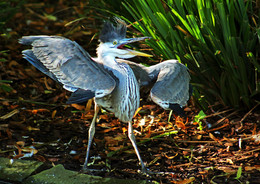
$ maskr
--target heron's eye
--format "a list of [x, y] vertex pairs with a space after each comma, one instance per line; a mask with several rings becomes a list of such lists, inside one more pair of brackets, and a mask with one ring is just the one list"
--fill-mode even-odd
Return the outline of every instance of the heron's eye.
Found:
[[117, 43], [117, 41], [113, 41], [113, 45], [116, 45]]

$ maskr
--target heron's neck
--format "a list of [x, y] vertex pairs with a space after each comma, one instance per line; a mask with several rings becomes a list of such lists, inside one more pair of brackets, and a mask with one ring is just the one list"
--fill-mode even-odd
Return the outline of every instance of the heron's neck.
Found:
[[97, 49], [97, 53], [98, 59], [97, 57], [97, 62], [101, 63], [106, 69], [112, 68], [117, 66], [117, 63], [115, 59], [115, 56], [106, 51], [108, 48], [102, 43], [101, 42]]
[[98, 62], [102, 64], [103, 64], [103, 65], [106, 69], [113, 68], [117, 67], [118, 64], [114, 56], [108, 55], [110, 54], [100, 54], [102, 55], [98, 55]]
[[112, 72], [116, 77], [120, 77], [122, 72], [123, 72], [121, 66], [119, 65], [121, 64], [116, 61], [115, 57], [108, 54], [109, 55], [104, 55], [100, 57], [100, 55], [98, 58], [99, 62], [103, 64], [104, 68]]
[[120, 63], [117, 62], [115, 56], [109, 52], [107, 52], [108, 48], [104, 45], [101, 43], [97, 49], [97, 55], [98, 57], [97, 62], [102, 64], [106, 70], [112, 71], [113, 74], [118, 77], [122, 71], [122, 68], [120, 67]]

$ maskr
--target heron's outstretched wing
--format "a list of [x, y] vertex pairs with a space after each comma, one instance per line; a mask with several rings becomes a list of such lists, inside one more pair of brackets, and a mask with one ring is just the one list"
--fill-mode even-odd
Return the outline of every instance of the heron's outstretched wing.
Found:
[[[80, 46], [75, 42], [65, 38], [56, 36], [24, 36], [18, 42], [25, 45], [32, 45], [32, 49], [23, 51], [24, 58], [26, 59], [42, 72], [49, 76], [53, 79], [63, 84], [64, 88], [70, 91], [75, 92], [72, 99], [69, 99], [69, 103], [85, 101], [89, 98], [96, 97], [102, 97], [106, 95], [111, 93], [115, 87], [116, 83], [112, 76], [107, 72], [106, 72], [102, 66], [91, 59], [90, 55]], [[83, 99], [84, 94], [87, 96]]]
[[117, 62], [121, 63], [125, 63], [129, 65], [133, 71], [138, 82], [140, 86], [141, 87], [150, 85], [151, 83], [152, 82], [150, 77], [149, 76], [147, 69], [147, 67], [142, 65], [143, 64], [137, 64], [139, 63], [132, 62], [128, 60], [121, 59], [117, 59]]
[[190, 78], [187, 68], [182, 64], [175, 60], [170, 60], [148, 67], [129, 61], [119, 59], [118, 62], [123, 62], [129, 65], [133, 71], [140, 85], [143, 86], [151, 87], [150, 95], [153, 101], [165, 109], [169, 109], [174, 110], [177, 114], [182, 116], [186, 116], [182, 108], [184, 106], [185, 106], [192, 93], [191, 85], [189, 84]]
[[24, 50], [23, 53], [24, 58], [28, 61], [39, 70], [43, 73], [47, 75], [51, 78], [57, 82], [59, 82], [55, 75], [48, 70], [43, 64], [40, 60], [39, 61], [35, 55], [34, 55], [32, 50]]
[[190, 90], [191, 92], [189, 81], [190, 83], [190, 78], [187, 67], [176, 60], [168, 60], [153, 66], [149, 67], [148, 72], [151, 77], [156, 78], [156, 82], [152, 88], [150, 94], [153, 101], [165, 109], [171, 109], [181, 115], [185, 115], [184, 114], [182, 107], [186, 105], [190, 97]]

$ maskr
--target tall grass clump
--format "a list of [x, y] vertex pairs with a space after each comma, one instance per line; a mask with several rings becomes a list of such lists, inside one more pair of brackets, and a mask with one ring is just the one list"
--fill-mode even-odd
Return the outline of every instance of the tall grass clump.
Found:
[[[153, 37], [149, 42], [155, 53], [166, 59], [170, 59], [175, 58], [186, 64], [191, 72], [193, 84], [201, 96], [203, 96], [208, 104], [215, 104], [219, 101], [222, 105], [234, 108], [250, 108], [259, 102], [257, 99], [260, 95], [259, 89], [260, 85], [260, 70], [259, 55], [260, 51], [259, 42], [260, 35], [259, 20], [259, 13], [253, 0], [167, 0], [163, 1], [157, 0], [125, 0], [121, 2], [127, 11], [127, 16], [124, 16], [124, 11], [120, 11], [121, 16], [130, 22], [132, 22], [134, 27], [140, 31], [143, 35]], [[131, 16], [128, 16], [129, 12]]]

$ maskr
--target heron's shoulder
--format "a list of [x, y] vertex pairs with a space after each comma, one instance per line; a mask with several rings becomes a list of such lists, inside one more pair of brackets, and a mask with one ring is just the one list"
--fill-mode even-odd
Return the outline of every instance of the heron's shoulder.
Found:
[[171, 60], [166, 60], [161, 63], [163, 65], [172, 66], [181, 67], [188, 68], [186, 66], [177, 60], [173, 59], [169, 59]]

